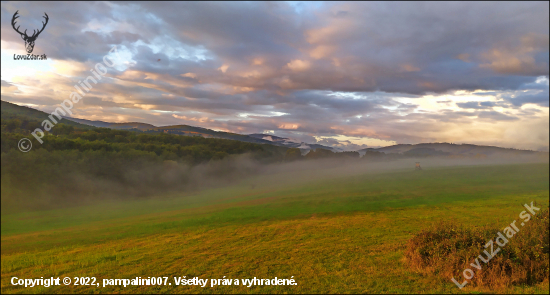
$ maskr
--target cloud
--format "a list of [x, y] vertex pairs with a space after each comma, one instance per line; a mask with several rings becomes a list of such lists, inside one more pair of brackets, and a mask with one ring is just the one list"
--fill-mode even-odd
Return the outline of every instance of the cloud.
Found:
[[[528, 33], [520, 38], [519, 44], [513, 45], [506, 44], [500, 48], [494, 48], [481, 54], [482, 58], [489, 62], [480, 64], [480, 68], [489, 68], [498, 73], [535, 76], [538, 75], [548, 75], [548, 64], [549, 38], [548, 34], [544, 34]], [[545, 53], [543, 54], [536, 54], [538, 53]]]
[[303, 71], [309, 69], [311, 65], [309, 61], [295, 60], [293, 60], [287, 64], [288, 68], [289, 68], [293, 71]]
[[463, 103], [456, 103], [457, 106], [461, 108], [472, 109], [486, 109], [491, 107], [487, 105], [481, 105], [481, 103], [479, 102], [467, 102]]
[[14, 85], [13, 84], [3, 80], [1, 80], [1, 90], [2, 96], [10, 94], [14, 94], [19, 92], [19, 89]]
[[546, 91], [542, 91], [537, 93], [519, 93], [512, 96], [506, 96], [506, 99], [510, 101], [513, 104], [517, 106], [521, 106], [528, 103], [536, 104], [541, 106], [548, 107], [549, 105], [549, 93], [547, 89]]
[[[124, 64], [108, 70], [107, 75], [75, 109], [77, 116], [90, 119], [143, 121], [157, 125], [186, 124], [235, 132], [254, 133], [272, 129], [275, 135], [300, 138], [314, 143], [316, 136], [335, 146], [359, 147], [363, 144], [374, 145], [431, 141], [478, 142], [538, 148], [549, 144], [536, 135], [519, 142], [493, 123], [498, 122], [510, 130], [529, 130], [534, 126], [549, 131], [542, 123], [548, 114], [549, 4], [545, 2], [405, 2], [332, 2], [291, 4], [284, 2], [137, 2], [80, 2], [74, 3], [38, 2], [1, 2], [2, 62], [2, 99], [48, 109], [67, 98], [74, 84], [90, 74], [89, 70], [116, 44]], [[11, 28], [10, 20], [16, 10], [20, 11], [22, 27], [31, 28], [41, 24], [41, 16], [46, 10], [51, 21], [36, 42], [35, 52], [47, 54], [53, 68], [37, 74], [23, 69], [23, 63], [12, 60], [11, 55], [24, 52], [22, 40]], [[358, 143], [346, 137], [357, 137], [374, 143]], [[25, 65], [37, 65], [39, 61], [31, 61]]]
[[218, 70], [219, 70], [223, 73], [225, 73], [229, 67], [229, 66], [225, 64], [218, 68]]
[[498, 121], [512, 121], [519, 120], [519, 118], [512, 116], [507, 115], [499, 112], [493, 111], [483, 111], [478, 114], [478, 118], [483, 119], [488, 119], [493, 122]]

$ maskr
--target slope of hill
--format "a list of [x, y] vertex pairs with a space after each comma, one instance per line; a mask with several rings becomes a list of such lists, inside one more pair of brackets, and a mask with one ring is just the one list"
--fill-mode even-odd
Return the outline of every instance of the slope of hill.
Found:
[[282, 147], [293, 148], [301, 148], [303, 155], [313, 149], [322, 148], [338, 152], [342, 150], [330, 147], [317, 144], [310, 144], [302, 142], [298, 142], [291, 139], [279, 137], [271, 135], [259, 134], [253, 134], [245, 135], [227, 132], [213, 130], [205, 128], [186, 125], [180, 125], [162, 126], [158, 127], [150, 124], [136, 122], [118, 123], [114, 123], [99, 121], [94, 121], [69, 117], [65, 117], [66, 119], [91, 126], [115, 129], [126, 130], [136, 129], [148, 133], [163, 133], [190, 136], [200, 136], [206, 138], [216, 138], [236, 140], [245, 142], [261, 144], [268, 144]]
[[[156, 127], [148, 130], [147, 132], [162, 132], [170, 134], [174, 134], [190, 136], [201, 136], [207, 138], [219, 138], [235, 140], [246, 142], [264, 144], [268, 144], [273, 145], [273, 143], [269, 141], [256, 138], [245, 135], [227, 132], [220, 131], [216, 131], [200, 127], [196, 127], [187, 125], [173, 125], [171, 126], [166, 126]], [[282, 145], [275, 144], [275, 145], [282, 146]]]
[[217, 138], [235, 140], [252, 143], [277, 145], [278, 146], [283, 146], [285, 145], [275, 144], [269, 141], [245, 135], [219, 131], [216, 131], [204, 128], [185, 125], [180, 125], [162, 126], [158, 127], [150, 124], [137, 122], [114, 123], [99, 121], [94, 121], [69, 117], [65, 117], [66, 119], [88, 125], [92, 126], [123, 130], [129, 130], [136, 129], [148, 133], [163, 133], [190, 136], [200, 136], [206, 138]]
[[70, 117], [64, 117], [65, 119], [84, 124], [96, 127], [101, 127], [106, 128], [126, 130], [132, 129], [136, 129], [144, 131], [149, 129], [156, 128], [156, 126], [150, 124], [144, 123], [135, 122], [119, 123], [112, 123], [100, 121], [95, 121]]
[[312, 144], [301, 142], [288, 138], [284, 138], [272, 135], [260, 134], [250, 134], [247, 136], [258, 138], [272, 142], [272, 143], [292, 148], [298, 148], [303, 152], [301, 153], [306, 153], [313, 149], [314, 150], [318, 148], [326, 149], [331, 151], [338, 152], [342, 151], [341, 149], [325, 146], [317, 144]]
[[[244, 135], [226, 132], [216, 131], [204, 128], [185, 125], [178, 125], [157, 127], [150, 124], [133, 122], [127, 123], [111, 123], [99, 121], [91, 121], [82, 119], [68, 118], [67, 119], [99, 127], [105, 127], [115, 129], [137, 129], [149, 133], [163, 132], [164, 133], [191, 136], [201, 136], [207, 138], [216, 138], [229, 139], [252, 143], [267, 144], [283, 147], [292, 148], [299, 148], [303, 154], [307, 154], [310, 150], [314, 150], [320, 148], [330, 150], [334, 152], [341, 152], [341, 149], [317, 144], [312, 144], [268, 134], [254, 134]], [[522, 150], [489, 146], [481, 146], [470, 144], [430, 143], [422, 143], [420, 144], [401, 144], [379, 148], [367, 148], [358, 151], [362, 157], [366, 151], [376, 151], [388, 154], [402, 154], [406, 156], [450, 156], [454, 155], [467, 156], [486, 155], [484, 156], [497, 155], [525, 155], [539, 153], [534, 151]]]
[[296, 141], [292, 139], [279, 137], [274, 135], [258, 134], [249, 134], [248, 136], [265, 140], [275, 143], [279, 143], [285, 145], [289, 147], [299, 147], [301, 144], [301, 142]]
[[[330, 150], [336, 152], [341, 152], [341, 149], [317, 144], [311, 144], [290, 139], [267, 134], [253, 134], [245, 135], [220, 131], [216, 131], [204, 128], [185, 125], [162, 126], [158, 127], [150, 124], [137, 122], [115, 123], [88, 120], [69, 117], [64, 117], [62, 123], [84, 129], [90, 129], [94, 127], [99, 127], [123, 130], [138, 130], [147, 133], [163, 133], [190, 136], [200, 136], [206, 138], [215, 138], [235, 140], [244, 142], [273, 145], [279, 147], [294, 148], [298, 148], [305, 154], [312, 150], [319, 148]], [[450, 156], [454, 155], [467, 156], [485, 155], [486, 156], [501, 155], [505, 156], [528, 155], [536, 154], [541, 152], [489, 146], [482, 146], [470, 144], [432, 143], [422, 143], [420, 144], [400, 144], [379, 148], [367, 148], [358, 151], [362, 157], [366, 151], [376, 151], [388, 154], [402, 154], [406, 156]], [[22, 117], [41, 122], [47, 118], [49, 114], [35, 109], [2, 101], [1, 107], [2, 111], [2, 119], [10, 119], [18, 117]]]
[[[29, 120], [41, 122], [47, 119], [50, 114], [25, 106], [21, 106], [11, 103], [5, 101], [1, 101], [1, 116], [3, 120], [15, 119], [20, 118], [25, 118]], [[64, 123], [64, 124], [83, 129], [92, 129], [93, 127], [89, 125], [82, 124], [71, 120], [58, 120], [59, 123]], [[57, 117], [53, 117], [57, 120]]]

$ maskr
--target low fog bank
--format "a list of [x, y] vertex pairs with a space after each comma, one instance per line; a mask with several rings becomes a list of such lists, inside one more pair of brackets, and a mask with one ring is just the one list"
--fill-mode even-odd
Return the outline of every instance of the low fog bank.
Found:
[[258, 168], [258, 175], [268, 175], [282, 181], [280, 185], [303, 182], [366, 174], [389, 173], [395, 171], [415, 171], [415, 162], [419, 162], [422, 169], [433, 169], [456, 166], [495, 165], [525, 164], [530, 163], [549, 163], [548, 157], [548, 153], [541, 153], [533, 155], [522, 155], [514, 157], [507, 155], [498, 155], [481, 158], [476, 158], [464, 157], [460, 158], [438, 157], [415, 157], [389, 160], [374, 160], [362, 158], [358, 159], [329, 159], [307, 160], [298, 161], [287, 163], [280, 163], [262, 166]]
[[350, 158], [303, 160], [270, 164], [261, 164], [248, 154], [233, 156], [223, 159], [193, 166], [174, 161], [144, 161], [121, 162], [104, 158], [86, 163], [79, 162], [78, 156], [55, 160], [49, 159], [45, 162], [38, 156], [34, 162], [18, 163], [16, 156], [2, 159], [2, 173], [2, 214], [24, 210], [37, 210], [87, 204], [100, 202], [106, 200], [127, 200], [141, 198], [163, 198], [169, 195], [192, 195], [202, 190], [237, 185], [245, 186], [252, 190], [289, 186], [319, 180], [366, 174], [387, 173], [393, 171], [414, 171], [416, 161], [425, 170], [451, 166], [496, 165], [528, 163], [548, 163], [548, 152], [534, 155], [512, 157], [496, 156], [481, 158], [467, 158], [429, 157], [388, 160], [373, 160], [362, 158], [357, 159]]

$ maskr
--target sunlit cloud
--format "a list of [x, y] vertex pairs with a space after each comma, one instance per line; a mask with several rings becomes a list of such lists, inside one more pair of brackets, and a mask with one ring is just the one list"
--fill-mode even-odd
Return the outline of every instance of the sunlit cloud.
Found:
[[[434, 2], [421, 5], [414, 2], [254, 2], [110, 3], [2, 2], [2, 99], [48, 111], [70, 96], [75, 84], [90, 75], [90, 69], [106, 55], [120, 60], [73, 110], [74, 117], [113, 122], [144, 122], [159, 126], [182, 124], [239, 133], [265, 133], [349, 150], [403, 143], [438, 142], [472, 143], [531, 149], [548, 149], [549, 66], [549, 4], [545, 2]], [[24, 15], [40, 15], [47, 10], [52, 20], [37, 43], [35, 53], [48, 55], [48, 61], [17, 61], [12, 55], [25, 53], [21, 38], [11, 29], [10, 18], [17, 9]], [[34, 18], [27, 18], [29, 28], [34, 25]], [[116, 44], [117, 52], [108, 53]]]

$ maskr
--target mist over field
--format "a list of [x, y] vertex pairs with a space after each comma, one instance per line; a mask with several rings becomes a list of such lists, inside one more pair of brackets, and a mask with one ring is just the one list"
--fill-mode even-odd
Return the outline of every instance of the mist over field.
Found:
[[492, 2], [341, 2], [299, 1], [259, 2], [171, 1], [110, 2], [1, 1], [0, 228], [1, 294], [328, 294], [550, 294], [550, 3], [538, 1]]
[[[38, 151], [32, 160], [18, 152], [2, 155], [2, 213], [8, 213], [13, 210], [58, 208], [77, 205], [92, 204], [107, 200], [125, 200], [151, 198], [163, 198], [176, 195], [195, 194], [204, 189], [218, 188], [235, 184], [249, 187], [256, 190], [271, 187], [280, 187], [365, 174], [372, 175], [394, 171], [414, 171], [415, 162], [420, 162], [422, 167], [429, 169], [454, 166], [497, 165], [531, 163], [548, 163], [548, 155], [543, 153], [534, 155], [508, 156], [492, 156], [481, 159], [437, 157], [408, 158], [393, 160], [345, 159], [320, 159], [266, 164], [255, 160], [251, 154], [235, 155], [224, 159], [193, 165], [171, 160], [143, 159], [137, 162], [120, 161], [117, 156], [99, 153], [87, 163], [80, 161], [77, 153], [69, 154], [43, 153]], [[87, 165], [103, 165], [101, 171], [86, 169]], [[25, 186], [25, 183], [30, 180], [40, 185]], [[35, 167], [29, 169], [23, 167]]]

